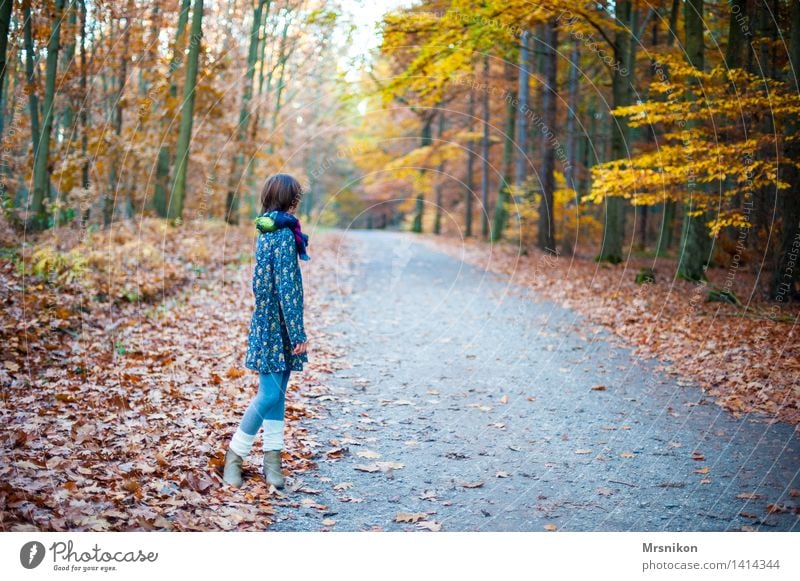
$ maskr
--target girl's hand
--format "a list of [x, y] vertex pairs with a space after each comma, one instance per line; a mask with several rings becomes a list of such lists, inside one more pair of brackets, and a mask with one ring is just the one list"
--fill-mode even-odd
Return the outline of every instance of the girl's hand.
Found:
[[299, 343], [297, 344], [292, 352], [295, 355], [299, 355], [307, 352], [308, 345], [308, 341], [304, 341], [306, 342]]

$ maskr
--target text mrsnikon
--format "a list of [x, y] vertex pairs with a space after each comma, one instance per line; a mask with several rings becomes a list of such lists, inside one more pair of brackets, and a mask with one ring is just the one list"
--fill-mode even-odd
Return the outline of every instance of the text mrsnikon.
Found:
[[643, 552], [698, 552], [698, 547], [695, 545], [682, 545], [676, 542], [669, 545], [655, 545], [652, 543], [643, 543]]
[[49, 548], [53, 555], [54, 562], [58, 559], [69, 562], [154, 562], [158, 557], [158, 553], [151, 552], [145, 553], [141, 550], [135, 551], [121, 551], [113, 552], [103, 551], [97, 544], [88, 551], [77, 552], [73, 550], [73, 541], [65, 542], [56, 542]]

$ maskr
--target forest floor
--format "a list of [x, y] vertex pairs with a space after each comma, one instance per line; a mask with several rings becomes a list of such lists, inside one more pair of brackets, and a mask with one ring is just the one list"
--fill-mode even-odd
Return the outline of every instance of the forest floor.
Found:
[[[223, 486], [220, 472], [227, 443], [257, 387], [257, 376], [243, 366], [252, 305], [251, 274], [255, 230], [248, 226], [233, 228], [221, 223], [201, 222], [174, 229], [155, 219], [140, 224], [123, 223], [85, 236], [67, 227], [45, 234], [30, 246], [14, 246], [14, 233], [0, 231], [3, 316], [0, 339], [4, 346], [0, 372], [0, 415], [3, 427], [0, 443], [0, 530], [100, 531], [105, 530], [262, 530], [269, 525], [279, 502], [258, 478], [258, 466], [247, 465], [248, 487], [234, 493]], [[314, 335], [315, 357], [302, 373], [292, 377], [288, 395], [285, 466], [296, 474], [314, 466], [306, 432], [296, 420], [313, 413], [308, 403], [324, 389], [323, 382], [332, 369], [325, 337], [321, 332]], [[325, 288], [333, 285], [333, 251], [335, 235], [324, 235], [305, 275]], [[317, 324], [325, 323], [328, 313], [310, 287], [307, 317]], [[18, 265], [23, 256], [32, 265], [48, 259], [43, 276], [22, 276]], [[252, 453], [261, 451], [259, 438]]]
[[[260, 438], [245, 466], [245, 486], [236, 491], [222, 485], [219, 472], [225, 447], [256, 387], [255, 375], [242, 367], [251, 308], [252, 231], [206, 222], [174, 231], [155, 221], [80, 238], [64, 229], [38, 243], [88, 258], [85, 267], [50, 257], [49, 280], [18, 274], [18, 258], [34, 249], [11, 248], [12, 236], [2, 236], [3, 363], [0, 367], [3, 431], [0, 446], [0, 530], [793, 530], [797, 527], [800, 457], [792, 416], [771, 407], [729, 410], [686, 369], [682, 374], [648, 357], [582, 310], [587, 300], [574, 291], [571, 306], [518, 278], [539, 263], [520, 264], [508, 274], [489, 271], [484, 252], [502, 250], [389, 232], [315, 233], [311, 262], [303, 264], [311, 351], [305, 371], [293, 375], [287, 402], [286, 490], [267, 489], [259, 473]], [[716, 372], [738, 373], [739, 357], [734, 356]], [[752, 340], [724, 343], [748, 355]], [[613, 297], [598, 292], [612, 312]], [[767, 364], [780, 369], [780, 357]]]

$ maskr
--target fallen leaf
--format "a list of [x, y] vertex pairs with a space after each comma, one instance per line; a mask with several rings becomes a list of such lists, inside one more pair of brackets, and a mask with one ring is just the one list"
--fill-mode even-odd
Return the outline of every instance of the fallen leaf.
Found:
[[214, 483], [210, 478], [205, 475], [198, 475], [194, 473], [188, 473], [185, 478], [183, 483], [187, 484], [193, 490], [202, 493], [212, 487]]
[[509, 400], [509, 399], [507, 395], [503, 395], [500, 399], [500, 403], [503, 404], [507, 404]]
[[706, 467], [702, 467], [704, 468], [695, 469], [694, 472], [700, 474], [707, 474], [710, 472], [710, 468]]
[[557, 526], [553, 524], [545, 524], [543, 528], [548, 531], [555, 531], [557, 530]]
[[346, 490], [352, 488], [353, 484], [352, 482], [343, 482], [338, 484], [333, 487], [334, 490]]
[[306, 494], [318, 494], [321, 492], [319, 489], [315, 489], [308, 486], [301, 486], [293, 491], [298, 492]]
[[789, 512], [789, 508], [787, 506], [774, 503], [767, 504], [767, 512], [771, 514], [784, 513]]
[[383, 471], [402, 469], [405, 465], [401, 463], [397, 462], [385, 461], [387, 462], [376, 462], [376, 465]]
[[624, 452], [620, 454], [621, 457], [626, 458], [632, 458], [636, 455], [634, 453], [628, 452]]
[[123, 480], [122, 484], [122, 488], [127, 491], [132, 493], [136, 493], [140, 491], [142, 487], [139, 481], [131, 478], [132, 479], [127, 479]]
[[749, 492], [751, 493], [740, 493], [736, 495], [737, 498], [744, 499], [753, 500], [758, 499], [763, 497], [763, 495], [753, 492]]
[[398, 512], [395, 517], [395, 522], [416, 523], [428, 517], [427, 513], [422, 512], [418, 513], [412, 513]]
[[589, 454], [591, 453], [591, 449], [577, 449], [576, 451], [575, 449], [575, 454]]
[[371, 450], [366, 449], [358, 452], [355, 454], [359, 457], [367, 459], [375, 459], [380, 458], [380, 454], [376, 452]]
[[462, 487], [471, 489], [478, 488], [482, 487], [484, 485], [484, 481], [477, 481], [479, 482], [470, 483], [466, 483], [462, 484]]
[[385, 472], [404, 468], [404, 464], [396, 462], [391, 462], [388, 461], [384, 462], [375, 462], [371, 464], [367, 465], [356, 465], [355, 468], [357, 470], [371, 473], [380, 471]]
[[423, 521], [417, 523], [417, 527], [422, 529], [426, 529], [434, 532], [438, 532], [442, 530], [442, 524], [432, 521]]
[[369, 465], [357, 465], [353, 468], [356, 470], [370, 473], [379, 472], [380, 468], [375, 464], [371, 464]]
[[112, 525], [105, 519], [103, 519], [96, 516], [86, 516], [76, 519], [75, 521], [78, 526], [87, 528], [93, 531], [104, 531], [109, 529]]
[[328, 518], [321, 520], [323, 526], [332, 526], [336, 524], [336, 520]]
[[301, 505], [307, 508], [311, 508], [319, 510], [327, 510], [328, 506], [324, 505], [318, 503], [312, 499], [306, 497], [301, 500]]
[[596, 385], [591, 388], [591, 390], [598, 391], [604, 391], [606, 390], [606, 386], [602, 385]]

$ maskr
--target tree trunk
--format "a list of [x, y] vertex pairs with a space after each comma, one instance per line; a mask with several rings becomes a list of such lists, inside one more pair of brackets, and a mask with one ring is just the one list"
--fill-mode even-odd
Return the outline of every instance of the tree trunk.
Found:
[[648, 226], [649, 210], [647, 205], [638, 206], [640, 213], [640, 218], [637, 225], [637, 246], [639, 250], [644, 251], [647, 249], [647, 240]]
[[506, 124], [503, 139], [503, 156], [500, 185], [500, 189], [497, 193], [497, 202], [494, 207], [491, 241], [495, 242], [502, 238], [508, 219], [508, 206], [511, 200], [511, 194], [509, 190], [513, 182], [514, 138], [514, 120], [516, 109], [510, 100], [506, 105]]
[[527, 144], [528, 134], [528, 112], [530, 108], [530, 89], [531, 75], [530, 52], [529, 48], [531, 34], [529, 30], [524, 30], [520, 38], [519, 65], [519, 86], [516, 91], [520, 102], [517, 114], [517, 155], [514, 161], [514, 184], [517, 188], [522, 189], [522, 184], [525, 180], [525, 155], [528, 150]]
[[527, 124], [529, 108], [530, 62], [530, 53], [529, 49], [530, 39], [530, 31], [526, 30], [521, 33], [520, 44], [520, 63], [518, 85], [518, 106], [516, 126], [516, 156], [514, 164], [514, 184], [518, 192], [514, 201], [517, 226], [519, 226], [519, 193], [523, 187], [525, 177], [528, 130]]
[[[444, 177], [443, 179], [445, 163], [443, 161], [438, 164], [435, 191], [435, 204], [436, 204], [434, 225], [433, 230], [434, 234], [441, 235], [442, 209], [442, 196]], [[441, 110], [438, 115], [438, 121], [437, 136], [441, 145], [445, 124], [445, 117], [444, 110]]]
[[[784, 302], [790, 299], [800, 299], [800, 289], [796, 286], [800, 280], [800, 269], [797, 265], [800, 252], [800, 172], [791, 163], [784, 163], [780, 168], [783, 174], [783, 180], [789, 183], [790, 187], [778, 192], [779, 198], [778, 202], [781, 210], [781, 223], [780, 244], [775, 262], [776, 266], [771, 286], [771, 295], [774, 300]], [[794, 91], [800, 91], [800, 16], [800, 0], [791, 0], [790, 27], [791, 33], [789, 51], [789, 63], [787, 83]], [[795, 140], [787, 141], [784, 146], [784, 159], [793, 161], [800, 159], [800, 146]], [[796, 116], [787, 123], [786, 135], [796, 135], [800, 129], [800, 122]]]
[[[0, 0], [0, 90], [4, 87], [6, 75], [7, 62], [7, 47], [13, 4], [13, 0]], [[0, 136], [1, 138], [4, 130], [4, 113], [5, 99], [0, 100]]]
[[[161, 28], [161, 20], [160, 5], [156, 1], [151, 8], [147, 44], [144, 53], [143, 65], [139, 67], [139, 94], [144, 97], [151, 86], [149, 81], [144, 75], [146, 69], [157, 66], [158, 58], [158, 40], [160, 36]], [[141, 39], [144, 43], [144, 34]]]
[[[156, 162], [156, 175], [153, 202], [153, 208], [159, 217], [167, 218], [167, 192], [169, 188], [171, 159], [171, 138], [167, 135], [163, 135]], [[172, 98], [177, 97], [178, 88], [177, 83], [178, 76], [177, 71], [183, 63], [183, 54], [185, 30], [187, 25], [190, 6], [190, 0], [181, 0], [180, 8], [176, 31], [176, 37], [168, 72], [170, 76], [170, 86], [169, 93]]]
[[[86, 53], [86, 21], [87, 17], [86, 0], [80, 0], [80, 49], [81, 53], [80, 70], [80, 79], [81, 99], [85, 102], [88, 97], [87, 84], [87, 79], [88, 75]], [[81, 152], [84, 159], [81, 171], [81, 184], [84, 189], [88, 189], [90, 183], [89, 172], [88, 149], [88, 116], [87, 107], [84, 106], [80, 108], [81, 138]], [[86, 206], [82, 216], [82, 224], [84, 227], [89, 218], [90, 207]]]
[[202, 32], [203, 0], [195, 0], [192, 17], [191, 38], [186, 74], [186, 80], [184, 88], [184, 100], [181, 112], [181, 117], [179, 133], [176, 149], [176, 166], [174, 179], [167, 211], [167, 216], [172, 222], [182, 218], [186, 187], [186, 182], [193, 121], [193, 115], [198, 67], [200, 42]]
[[[662, 219], [657, 250], [657, 256], [664, 256], [672, 246], [673, 238], [673, 228], [676, 212], [676, 202], [673, 200], [666, 200], [663, 205]], [[669, 21], [669, 29], [666, 39], [666, 45], [671, 48], [677, 35], [677, 23], [680, 6], [680, 0], [673, 0]], [[665, 69], [665, 75], [669, 74]]]
[[[624, 223], [625, 203], [623, 198], [613, 196], [606, 198], [603, 240], [600, 253], [596, 260], [618, 263], [622, 261], [622, 248], [624, 236]], [[631, 39], [630, 31], [631, 11], [631, 0], [619, 0], [615, 6], [615, 21], [624, 28], [615, 34], [614, 53], [616, 63], [625, 63], [629, 60]], [[626, 117], [611, 118], [611, 160], [627, 158], [627, 146], [629, 139], [629, 129]], [[621, 66], [615, 66], [612, 78], [612, 109], [629, 105], [631, 101], [630, 83], [626, 79]]]
[[725, 54], [725, 61], [726, 65], [729, 69], [742, 67], [745, 61], [744, 55], [744, 51], [748, 49], [748, 43], [743, 26], [743, 23], [748, 26], [747, 0], [729, 0], [730, 10], [728, 37], [728, 42]]
[[176, 37], [170, 62], [169, 70], [170, 76], [170, 96], [174, 98], [178, 96], [178, 80], [177, 69], [183, 65], [185, 42], [185, 33], [189, 18], [189, 13], [191, 5], [191, 0], [181, 0], [180, 10], [176, 30]]
[[[421, 233], [423, 229], [424, 193], [419, 193], [416, 198], [414, 217], [411, 230], [416, 233]], [[432, 114], [426, 114], [423, 121], [421, 136], [421, 147], [430, 146], [432, 142], [431, 127], [434, 115]], [[424, 169], [420, 171], [424, 175]]]
[[489, 156], [489, 124], [490, 120], [489, 97], [489, 68], [490, 68], [488, 55], [484, 55], [483, 62], [483, 77], [485, 89], [482, 96], [482, 120], [483, 134], [481, 144], [482, 167], [481, 180], [481, 191], [482, 209], [481, 213], [482, 223], [482, 235], [484, 239], [488, 239], [489, 235], [489, 222], [488, 218], [489, 214], [488, 202], [489, 180], [490, 163]]
[[258, 55], [259, 39], [262, 19], [262, 15], [266, 0], [258, 0], [254, 8], [253, 20], [251, 28], [247, 62], [247, 67], [239, 116], [239, 123], [237, 127], [236, 151], [233, 157], [227, 199], [226, 220], [232, 224], [239, 224], [239, 207], [237, 191], [241, 177], [241, 172], [244, 165], [244, 155], [242, 151], [247, 133], [247, 129], [250, 118], [250, 103], [252, 96], [254, 73]]
[[113, 124], [115, 137], [114, 153], [109, 174], [109, 189], [105, 195], [103, 213], [104, 225], [108, 226], [113, 219], [114, 209], [119, 191], [119, 166], [122, 155], [119, 139], [122, 133], [123, 119], [123, 98], [127, 77], [128, 56], [130, 45], [131, 20], [134, 8], [134, 0], [128, 0], [126, 11], [126, 24], [123, 36], [123, 50], [120, 56], [118, 79], [118, 86], [114, 111], [114, 120]]
[[546, 26], [545, 30], [543, 64], [543, 75], [545, 80], [542, 90], [543, 127], [540, 138], [542, 155], [541, 178], [542, 191], [539, 213], [538, 235], [537, 239], [539, 249], [555, 253], [554, 193], [555, 189], [555, 152], [557, 113], [556, 95], [558, 90], [557, 83], [557, 26], [555, 20], [551, 20]]
[[45, 228], [47, 219], [43, 202], [49, 191], [50, 168], [49, 163], [50, 136], [52, 131], [54, 114], [56, 78], [60, 45], [60, 32], [65, 0], [56, 0], [52, 27], [47, 46], [46, 72], [42, 134], [40, 135], [39, 146], [34, 155], [34, 162], [32, 212], [34, 219], [34, 228]]
[[421, 193], [416, 196], [414, 216], [412, 226], [412, 232], [418, 233], [422, 233], [422, 224], [424, 204], [424, 197]]
[[277, 83], [275, 101], [272, 113], [270, 128], [270, 136], [269, 153], [274, 152], [274, 135], [277, 128], [277, 123], [281, 108], [282, 93], [285, 85], [284, 80], [286, 61], [288, 60], [287, 49], [287, 38], [289, 22], [287, 20], [284, 26], [281, 37], [279, 48], [279, 53], [278, 66], [280, 70]]
[[580, 182], [579, 189], [581, 197], [588, 195], [590, 188], [591, 169], [595, 162], [594, 151], [595, 143], [593, 140], [596, 135], [596, 124], [593, 98], [589, 96], [586, 115], [587, 121], [587, 128], [580, 140], [580, 153], [581, 161], [585, 169], [581, 177]]
[[[473, 234], [473, 210], [474, 184], [474, 163], [476, 155], [475, 150], [476, 145], [475, 140], [471, 139], [467, 142], [468, 152], [465, 185], [466, 186], [465, 197], [465, 237], [471, 237]], [[474, 128], [475, 108], [475, 97], [474, 90], [470, 87], [468, 106], [469, 131], [472, 132]]]
[[568, 102], [569, 110], [567, 114], [566, 132], [567, 134], [567, 151], [568, 165], [565, 171], [565, 179], [567, 187], [577, 192], [576, 173], [576, 169], [578, 160], [577, 145], [578, 142], [577, 127], [579, 91], [579, 73], [580, 46], [578, 38], [573, 40], [573, 45], [569, 63], [568, 92]]
[[[564, 171], [566, 186], [574, 192], [573, 197], [565, 206], [563, 213], [563, 220], [565, 223], [569, 212], [579, 212], [577, 207], [581, 198], [578, 193], [577, 172], [577, 165], [579, 160], [578, 145], [579, 141], [577, 126], [579, 102], [579, 77], [578, 72], [580, 64], [580, 45], [577, 37], [573, 42], [569, 65], [568, 90], [568, 107], [566, 128], [567, 138], [567, 164]], [[563, 232], [561, 242], [561, 247], [563, 255], [572, 255], [574, 251], [574, 241], [562, 223]]]
[[[506, 112], [506, 124], [504, 132], [504, 140], [502, 164], [502, 178], [497, 201], [494, 211], [491, 238], [492, 242], [500, 240], [506, 227], [510, 197], [509, 189], [513, 181], [512, 164], [513, 160], [514, 134], [516, 110], [514, 103], [511, 99], [507, 99]], [[512, 83], [514, 67], [507, 60], [506, 65], [507, 82]]]
[[34, 61], [34, 50], [32, 36], [32, 17], [30, 5], [28, 2], [25, 6], [24, 21], [24, 41], [26, 56], [26, 72], [29, 94], [29, 103], [31, 122], [31, 133], [34, 156], [38, 153], [41, 130], [39, 116], [39, 101], [36, 86], [36, 81]]
[[255, 140], [257, 136], [257, 132], [260, 125], [260, 113], [262, 101], [263, 89], [265, 75], [264, 75], [266, 64], [267, 26], [269, 19], [270, 6], [271, 2], [268, 2], [266, 7], [263, 11], [262, 16], [262, 22], [260, 30], [261, 37], [259, 51], [259, 75], [258, 90], [253, 121], [251, 124], [251, 139]]
[[[66, 71], [70, 70], [75, 52], [75, 44], [76, 38], [73, 32], [77, 23], [77, 14], [74, 7], [69, 7], [69, 29], [70, 37], [65, 45], [62, 60], [62, 68]], [[69, 94], [66, 99], [64, 111], [62, 119], [62, 126], [68, 140], [72, 140], [71, 134], [74, 122], [74, 96]]]
[[[686, 280], [695, 281], [706, 280], [705, 269], [709, 259], [710, 249], [710, 237], [706, 224], [707, 218], [705, 214], [692, 217], [689, 213], [695, 210], [697, 196], [703, 196], [703, 187], [694, 183], [694, 178], [690, 175], [688, 186], [689, 199], [684, 205], [684, 213], [678, 262], [678, 277]], [[686, 0], [684, 7], [685, 33], [685, 51], [689, 64], [702, 72], [704, 66], [703, 17], [703, 8], [704, 0]], [[688, 131], [702, 123], [691, 119], [687, 124]], [[695, 78], [690, 83], [696, 91], [702, 90]]]

